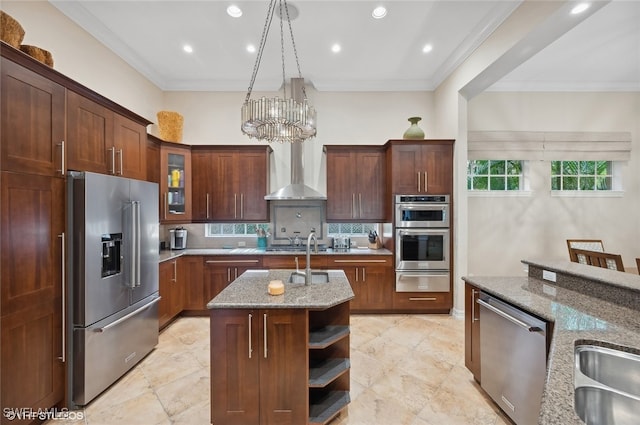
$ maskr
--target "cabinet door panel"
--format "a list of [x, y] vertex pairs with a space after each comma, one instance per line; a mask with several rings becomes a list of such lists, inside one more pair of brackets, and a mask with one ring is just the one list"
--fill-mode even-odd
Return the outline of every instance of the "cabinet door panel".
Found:
[[203, 258], [199, 256], [184, 256], [179, 258], [180, 265], [179, 269], [181, 279], [184, 284], [185, 293], [184, 300], [184, 310], [191, 310], [206, 311], [206, 305], [210, 299], [205, 299], [204, 288], [204, 279]]
[[422, 147], [423, 191], [429, 194], [451, 194], [453, 187], [453, 167], [452, 169], [453, 154], [451, 145], [429, 145]]
[[268, 180], [268, 170], [267, 157], [264, 152], [249, 152], [238, 154], [237, 171], [239, 175], [238, 181], [239, 185], [238, 191], [241, 195], [239, 209], [241, 213], [240, 219], [249, 221], [268, 220], [268, 202], [264, 198], [269, 189], [267, 184]]
[[[160, 213], [160, 219], [162, 223], [170, 223], [174, 222], [181, 223], [190, 222], [191, 218], [191, 153], [189, 147], [175, 147], [162, 144], [161, 149], [160, 197], [161, 206]], [[173, 172], [178, 172], [182, 177], [174, 181]]]
[[211, 154], [207, 152], [197, 152], [192, 152], [192, 171], [193, 175], [192, 182], [192, 216], [193, 220], [206, 220], [211, 218], [213, 203], [218, 201], [213, 197], [214, 193], [212, 187], [215, 182], [212, 174], [211, 159]]
[[2, 282], [1, 294], [2, 298], [2, 315], [12, 313], [29, 306], [59, 296], [61, 288], [61, 263], [62, 259], [60, 234], [64, 231], [64, 180], [42, 176], [17, 174], [8, 172], [2, 172], [2, 196], [1, 200], [2, 234], [1, 242], [2, 250], [1, 262]]
[[263, 330], [262, 337], [267, 339], [261, 342], [260, 369], [260, 382], [262, 390], [260, 396], [260, 423], [267, 424], [301, 424], [307, 422], [306, 411], [308, 380], [304, 378], [308, 375], [308, 356], [306, 335], [308, 326], [306, 311], [298, 309], [294, 310], [283, 309], [283, 310], [260, 310]]
[[3, 170], [52, 176], [65, 174], [62, 168], [62, 147], [61, 143], [64, 139], [64, 125], [65, 91], [63, 87], [20, 66], [3, 58], [0, 67], [1, 74], [0, 87], [2, 87], [0, 108], [2, 127], [1, 125], [2, 153], [0, 164]]
[[159, 327], [162, 328], [170, 321], [173, 316], [172, 313], [172, 299], [174, 290], [173, 287], [175, 284], [175, 270], [174, 268], [175, 260], [173, 261], [168, 261], [160, 263], [159, 268], [159, 293], [161, 297], [159, 304], [158, 314], [159, 318]]
[[354, 156], [349, 152], [329, 152], [327, 158], [327, 220], [352, 220], [356, 218], [354, 207], [357, 189], [356, 184], [356, 172], [354, 161]]
[[126, 118], [114, 113], [115, 119], [114, 144], [116, 152], [115, 174], [134, 179], [145, 180], [147, 172], [146, 163], [146, 153], [147, 139], [145, 127]]
[[4, 407], [46, 409], [56, 404], [64, 398], [64, 364], [61, 360], [62, 353], [61, 298], [59, 293], [57, 297], [35, 304], [20, 312], [2, 317], [1, 340], [2, 353], [1, 358], [2, 390], [0, 396]]
[[384, 197], [385, 191], [385, 177], [384, 154], [380, 152], [363, 152], [358, 154], [356, 163], [354, 168], [357, 173], [358, 190], [356, 202], [359, 218], [364, 221], [383, 221], [385, 217]]
[[116, 153], [113, 146], [114, 115], [112, 111], [86, 98], [71, 91], [67, 91], [67, 148], [68, 168], [73, 170], [88, 171], [106, 174], [113, 174], [114, 170]]
[[419, 147], [412, 145], [398, 145], [392, 147], [392, 171], [391, 175], [392, 183], [392, 194], [411, 194], [418, 193], [418, 178], [422, 178], [417, 174], [421, 171], [420, 164], [420, 158]]
[[215, 424], [240, 425], [258, 424], [260, 412], [260, 390], [259, 369], [260, 363], [257, 359], [260, 355], [259, 345], [261, 336], [259, 317], [256, 311], [250, 310], [212, 310], [210, 324], [212, 373], [211, 378], [211, 421]]
[[211, 167], [212, 176], [215, 181], [212, 194], [213, 200], [211, 207], [212, 213], [212, 218], [216, 220], [234, 220], [239, 217], [239, 213], [238, 208], [240, 195], [237, 189], [238, 186], [237, 175], [235, 168], [239, 165], [236, 164], [236, 156], [230, 152], [219, 152], [212, 156]]

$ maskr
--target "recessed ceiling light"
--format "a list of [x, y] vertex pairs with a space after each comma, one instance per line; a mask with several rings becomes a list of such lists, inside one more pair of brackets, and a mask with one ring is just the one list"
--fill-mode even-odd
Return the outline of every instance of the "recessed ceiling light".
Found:
[[427, 44], [423, 47], [422, 52], [424, 53], [428, 53], [432, 51], [433, 50], [433, 46], [431, 44]]
[[186, 43], [183, 47], [183, 51], [187, 53], [193, 53], [193, 47], [191, 45], [187, 44]]
[[331, 48], [332, 52], [337, 53], [341, 51], [341, 47], [340, 44], [336, 44], [338, 43], [334, 44], [333, 44]]
[[238, 6], [234, 5], [230, 5], [227, 9], [227, 14], [232, 17], [234, 18], [238, 18], [242, 16], [242, 11]]
[[588, 3], [580, 3], [573, 8], [572, 7], [571, 14], [579, 14], [587, 10], [590, 6], [590, 4]]
[[387, 9], [386, 8], [382, 6], [379, 6], [375, 8], [372, 13], [372, 17], [375, 19], [381, 19], [385, 17], [387, 13]]
[[256, 52], [256, 48], [255, 45], [251, 44], [248, 44], [246, 48], [247, 52], [251, 53], [255, 53]]

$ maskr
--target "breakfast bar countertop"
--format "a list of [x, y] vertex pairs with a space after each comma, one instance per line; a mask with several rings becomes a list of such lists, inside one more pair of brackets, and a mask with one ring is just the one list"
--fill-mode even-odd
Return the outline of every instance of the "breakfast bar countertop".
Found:
[[[354, 294], [350, 284], [342, 270], [327, 270], [329, 281], [325, 283], [314, 283], [307, 285], [303, 283], [290, 283], [286, 281], [294, 270], [248, 270], [231, 283], [207, 304], [208, 309], [276, 308], [301, 309], [326, 309], [350, 300], [354, 298]], [[284, 294], [278, 295], [268, 295], [268, 283], [273, 280], [283, 281], [285, 288]]]
[[585, 425], [574, 411], [574, 350], [576, 345], [583, 344], [599, 345], [640, 354], [640, 323], [637, 310], [595, 297], [590, 286], [604, 283], [630, 290], [631, 296], [640, 297], [640, 276], [573, 263], [548, 261], [522, 261], [532, 267], [538, 267], [556, 272], [580, 283], [585, 290], [574, 291], [546, 280], [531, 276], [515, 277], [464, 277], [463, 280], [536, 316], [553, 323], [553, 331], [547, 365], [547, 375], [545, 383], [539, 420], [539, 425]]

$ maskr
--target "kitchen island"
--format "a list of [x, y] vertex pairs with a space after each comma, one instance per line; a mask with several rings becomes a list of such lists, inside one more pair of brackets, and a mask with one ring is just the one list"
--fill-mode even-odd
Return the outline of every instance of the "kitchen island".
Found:
[[[308, 284], [287, 282], [293, 270], [249, 270], [242, 274], [207, 304], [211, 320], [211, 420], [214, 425], [253, 424], [326, 424], [346, 407], [350, 400], [349, 303], [354, 294], [344, 272], [339, 270], [327, 270], [328, 282]], [[271, 281], [284, 281], [284, 293], [280, 295], [268, 295], [268, 286]]]
[[462, 278], [466, 283], [547, 321], [554, 326], [547, 358], [547, 374], [544, 385], [539, 420], [539, 425], [585, 425], [574, 410], [574, 350], [576, 345], [592, 344], [640, 354], [640, 323], [637, 318], [640, 307], [640, 276], [596, 267], [563, 261], [528, 260], [522, 262], [528, 265], [529, 273], [524, 277], [490, 277], [472, 276]]

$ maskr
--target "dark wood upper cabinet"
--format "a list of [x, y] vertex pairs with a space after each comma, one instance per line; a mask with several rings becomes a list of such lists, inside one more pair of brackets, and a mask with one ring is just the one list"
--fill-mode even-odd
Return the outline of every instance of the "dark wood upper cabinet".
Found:
[[64, 161], [65, 115], [65, 88], [50, 80], [3, 57], [0, 63], [1, 123], [1, 158], [0, 165], [3, 170], [42, 175], [64, 177], [66, 171]]
[[192, 171], [191, 148], [189, 145], [181, 145], [176, 143], [166, 142], [162, 142], [160, 149], [160, 220], [163, 223], [187, 223], [191, 221], [192, 215]]
[[118, 114], [114, 114], [114, 147], [116, 154], [116, 173], [123, 176], [140, 180], [145, 180], [147, 176], [146, 156], [147, 148], [147, 138], [146, 127], [140, 124]]
[[323, 146], [327, 156], [327, 221], [351, 222], [380, 222], [385, 220], [385, 202], [385, 148], [381, 146], [331, 146]]
[[257, 222], [269, 220], [269, 211], [268, 204], [264, 197], [269, 192], [269, 156], [272, 151], [270, 147], [260, 146], [243, 147], [227, 146], [213, 146], [199, 147], [193, 146], [192, 151], [193, 181], [193, 221], [250, 221]]
[[114, 117], [113, 111], [82, 96], [73, 92], [68, 92], [67, 99], [67, 119], [68, 165], [69, 169], [107, 174], [115, 174], [115, 149], [113, 145]]
[[390, 189], [391, 195], [400, 194], [453, 194], [453, 140], [426, 140], [422, 141], [410, 140], [392, 140], [387, 143], [388, 148], [387, 157], [391, 185]]
[[147, 139], [146, 128], [142, 125], [114, 112], [106, 107], [72, 91], [67, 91], [67, 132], [68, 168], [70, 169], [122, 176], [136, 179], [145, 180], [147, 175], [146, 156]]

